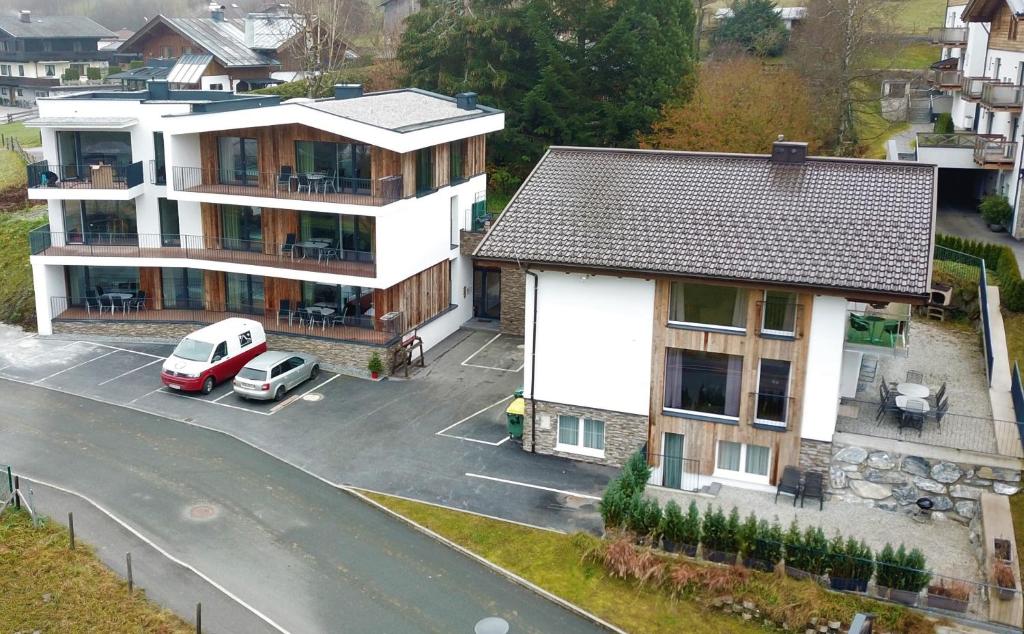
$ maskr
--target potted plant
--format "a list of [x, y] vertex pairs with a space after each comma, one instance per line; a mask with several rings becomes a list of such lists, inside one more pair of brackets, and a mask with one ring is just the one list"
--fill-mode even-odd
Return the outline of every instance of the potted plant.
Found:
[[978, 209], [991, 231], [1004, 231], [1012, 217], [1013, 209], [1005, 196], [997, 195], [990, 195], [985, 197], [979, 205]]
[[756, 567], [753, 561], [753, 551], [757, 540], [758, 520], [752, 511], [749, 516], [740, 524], [738, 532], [738, 545], [741, 562], [747, 567], [752, 568]]
[[684, 517], [680, 507], [674, 500], [670, 500], [665, 506], [661, 517], [661, 521], [658, 530], [662, 540], [662, 547], [669, 552], [677, 552], [681, 544], [681, 537], [683, 530], [683, 526]]
[[380, 356], [378, 352], [374, 351], [371, 356], [367, 365], [367, 369], [371, 372], [371, 378], [375, 380], [378, 379], [380, 374], [383, 370], [383, 364]]
[[648, 464], [646, 454], [643, 452], [639, 451], [630, 456], [623, 468], [620, 476], [621, 486], [623, 492], [626, 497], [630, 499], [642, 495], [651, 476], [651, 469]]
[[661, 510], [656, 500], [639, 495], [632, 498], [626, 518], [626, 527], [634, 533], [638, 544], [653, 543], [657, 541], [657, 535], [662, 515]]
[[717, 563], [735, 564], [738, 544], [739, 520], [738, 512], [734, 507], [727, 520], [720, 506], [713, 513], [709, 504], [703, 523], [703, 531], [704, 559]]
[[828, 556], [829, 584], [832, 589], [845, 591], [866, 592], [868, 583], [874, 572], [874, 564], [871, 551], [865, 542], [849, 538], [845, 541], [838, 535], [829, 543]]
[[927, 598], [928, 607], [936, 608], [963, 613], [967, 611], [970, 595], [970, 587], [966, 582], [940, 580], [938, 584], [928, 585]]
[[882, 550], [877, 554], [876, 561], [876, 592], [879, 597], [885, 599], [889, 598], [890, 589], [894, 587], [898, 584], [898, 578], [901, 571], [900, 563], [896, 555], [896, 551], [891, 544], [886, 543]]
[[820, 528], [808, 526], [801, 535], [794, 520], [784, 540], [786, 548], [786, 571], [789, 576], [799, 579], [811, 579], [820, 580], [827, 567], [828, 541]]
[[691, 500], [686, 514], [683, 518], [681, 526], [681, 532], [679, 536], [679, 541], [683, 553], [690, 557], [696, 557], [698, 546], [702, 538], [702, 524], [700, 514], [695, 501]]
[[927, 586], [931, 578], [931, 574], [925, 570], [925, 559], [921, 551], [915, 548], [908, 553], [903, 545], [894, 551], [889, 543], [878, 556], [876, 584], [879, 596], [910, 606], [916, 605], [920, 591]]
[[1009, 540], [1000, 538], [994, 538], [994, 555], [997, 560], [1008, 563], [1012, 560], [1012, 548]]
[[993, 574], [997, 588], [997, 594], [998, 598], [1005, 601], [1009, 601], [1014, 599], [1016, 589], [1016, 585], [1012, 569], [1008, 564], [1001, 562], [995, 562], [993, 565]]
[[762, 519], [758, 521], [754, 540], [743, 560], [744, 565], [749, 568], [760, 570], [766, 572], [772, 572], [782, 559], [783, 547], [783, 538], [782, 529], [777, 520], [771, 524]]

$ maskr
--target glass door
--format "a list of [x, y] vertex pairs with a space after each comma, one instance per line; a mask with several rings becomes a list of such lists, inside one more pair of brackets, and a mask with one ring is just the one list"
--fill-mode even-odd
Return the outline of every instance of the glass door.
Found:
[[476, 268], [474, 272], [474, 316], [483, 319], [500, 319], [501, 300], [500, 295], [500, 270]]
[[670, 433], [663, 433], [663, 456], [662, 460], [663, 476], [663, 486], [669, 488], [682, 489], [683, 455], [684, 436], [680, 434]]
[[231, 184], [251, 186], [258, 185], [258, 147], [256, 139], [236, 137], [218, 137], [219, 183], [224, 184]]
[[162, 246], [180, 246], [181, 242], [180, 235], [180, 227], [177, 201], [159, 197], [158, 202]]
[[225, 205], [221, 207], [222, 219], [222, 245], [224, 249], [228, 250], [262, 252], [263, 248], [262, 225], [262, 212], [260, 208], [244, 206]]
[[65, 239], [68, 244], [79, 244], [84, 243], [84, 233], [81, 204], [81, 201], [64, 201], [64, 225]]

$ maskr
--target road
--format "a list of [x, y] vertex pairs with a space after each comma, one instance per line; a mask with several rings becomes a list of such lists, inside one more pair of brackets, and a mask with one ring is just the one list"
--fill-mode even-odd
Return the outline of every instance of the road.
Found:
[[474, 624], [486, 616], [499, 616], [510, 622], [513, 632], [595, 632], [601, 629], [345, 493], [260, 451], [221, 434], [176, 423], [163, 418], [2, 379], [4, 397], [0, 407], [0, 461], [13, 464], [17, 472], [85, 494], [165, 551], [184, 561], [265, 615], [268, 622], [288, 632], [472, 632]]

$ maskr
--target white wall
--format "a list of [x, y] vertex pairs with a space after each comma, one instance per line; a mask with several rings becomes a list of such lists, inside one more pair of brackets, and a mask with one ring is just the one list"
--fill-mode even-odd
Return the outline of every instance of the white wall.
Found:
[[831, 441], [835, 429], [838, 410], [840, 377], [847, 322], [847, 301], [841, 297], [815, 295], [813, 303], [811, 324], [809, 335], [801, 429], [801, 438], [825, 441]]
[[974, 161], [974, 152], [973, 148], [954, 148], [920, 147], [917, 148], [917, 161], [924, 163], [932, 163], [944, 168], [976, 169], [979, 167]]
[[32, 267], [37, 319], [37, 327], [39, 335], [48, 335], [52, 334], [50, 297], [67, 297], [63, 267], [33, 262]]
[[532, 275], [526, 274], [526, 327], [524, 381], [527, 395], [540, 400], [642, 415], [648, 415], [650, 407], [651, 373], [655, 283], [651, 280], [542, 271], [537, 273], [539, 280], [535, 382], [534, 394], [529, 393], [534, 360], [531, 356], [533, 341], [534, 282]]

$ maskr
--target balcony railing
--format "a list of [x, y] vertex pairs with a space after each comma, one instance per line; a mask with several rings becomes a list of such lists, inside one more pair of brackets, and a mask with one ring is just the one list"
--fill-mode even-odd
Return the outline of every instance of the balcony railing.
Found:
[[1017, 143], [1003, 140], [982, 138], [979, 137], [976, 141], [974, 152], [974, 162], [979, 165], [984, 166], [1006, 167], [1014, 165]]
[[983, 85], [980, 101], [983, 107], [994, 110], [1015, 111], [1020, 111], [1024, 100], [1024, 86], [999, 83], [989, 83]]
[[158, 163], [154, 160], [150, 160], [149, 165], [150, 183], [156, 185], [166, 185], [166, 167], [164, 163]]
[[983, 89], [986, 84], [993, 83], [1002, 83], [987, 77], [971, 77], [963, 76], [961, 86], [961, 96], [965, 99], [971, 101], [976, 101], [981, 99]]
[[276, 172], [240, 171], [212, 169], [193, 167], [173, 167], [173, 179], [174, 189], [182, 192], [203, 193], [285, 199], [370, 206], [383, 206], [403, 198], [403, 176], [397, 175], [374, 179], [353, 179], [320, 174], [295, 174]]
[[697, 491], [701, 488], [700, 460], [677, 457], [660, 454], [647, 453], [648, 463], [651, 467], [651, 477], [649, 481], [651, 485], [688, 491]]
[[143, 183], [143, 162], [107, 164], [51, 164], [45, 160], [27, 165], [27, 180], [29, 188], [90, 189], [129, 189]]
[[98, 232], [49, 232], [49, 225], [29, 231], [31, 255], [102, 257], [175, 258], [227, 262], [286, 269], [312, 271], [371, 278], [375, 276], [375, 253], [340, 249], [320, 245], [281, 244], [259, 241], [250, 241], [218, 237], [171, 234], [104, 233]]
[[930, 70], [928, 77], [928, 81], [941, 88], [952, 89], [959, 89], [962, 83], [963, 77], [962, 71], [958, 70]]
[[214, 323], [229, 317], [242, 317], [260, 322], [267, 332], [376, 345], [389, 345], [399, 340], [402, 335], [402, 314], [390, 313], [379, 319], [373, 316], [354, 317], [350, 316], [304, 317], [300, 319], [297, 313], [272, 310], [263, 306], [229, 305], [223, 310], [208, 310], [197, 304], [176, 308], [162, 308], [155, 306], [151, 299], [139, 299], [137, 295], [124, 300], [119, 293], [108, 296], [76, 297], [55, 296], [50, 298], [51, 316], [56, 321], [182, 323], [205, 325]]
[[977, 143], [978, 139], [998, 140], [1002, 140], [1003, 136], [994, 134], [989, 135], [966, 132], [956, 132], [952, 133], [917, 133], [917, 148], [943, 148], [964, 149], [973, 150]]
[[929, 37], [932, 44], [951, 46], [962, 46], [966, 45], [968, 36], [968, 27], [934, 27], [929, 29]]

